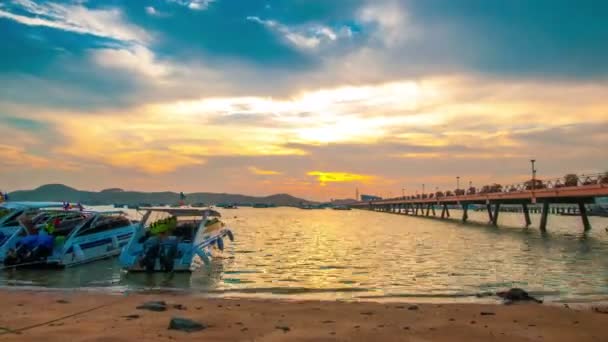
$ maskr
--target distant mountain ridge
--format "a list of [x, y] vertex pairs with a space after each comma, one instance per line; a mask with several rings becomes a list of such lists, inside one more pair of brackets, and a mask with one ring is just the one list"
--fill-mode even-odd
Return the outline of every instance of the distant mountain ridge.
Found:
[[[135, 205], [144, 203], [153, 205], [164, 204], [176, 204], [179, 200], [179, 193], [173, 192], [147, 192], [127, 191], [117, 188], [106, 189], [99, 192], [87, 191], [78, 190], [62, 184], [48, 184], [39, 187], [33, 190], [27, 190], [15, 191], [9, 194], [9, 198], [14, 201], [59, 201], [78, 202], [91, 205], [110, 205], [116, 203], [130, 205]], [[315, 203], [315, 202], [295, 197], [288, 194], [277, 194], [263, 197], [249, 196], [237, 194], [215, 193], [198, 192], [194, 193], [186, 194], [186, 204], [192, 204], [196, 203], [215, 204], [223, 203], [252, 204], [256, 203], [265, 204], [274, 204], [278, 206], [298, 206], [304, 203]]]

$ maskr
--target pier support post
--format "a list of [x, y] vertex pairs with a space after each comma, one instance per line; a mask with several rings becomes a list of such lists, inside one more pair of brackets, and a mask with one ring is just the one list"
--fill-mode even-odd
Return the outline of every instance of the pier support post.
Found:
[[427, 218], [429, 215], [430, 217], [430, 209], [431, 205], [429, 204], [427, 204], [426, 213]]
[[540, 225], [540, 229], [542, 232], [546, 232], [547, 221], [549, 212], [549, 204], [548, 202], [544, 202], [542, 207], [541, 220]]
[[487, 203], [489, 204], [486, 205], [489, 218], [489, 222], [493, 222], [493, 217], [491, 204]]
[[445, 205], [442, 206], [441, 219], [443, 219], [445, 218]]
[[434, 204], [432, 205], [431, 206], [433, 216], [436, 216], [435, 205]]
[[531, 225], [531, 221], [529, 211], [528, 205], [525, 203], [522, 204], [523, 210], [523, 211], [525, 219], [526, 227], [528, 227]]
[[578, 205], [579, 205], [579, 209], [583, 224], [585, 233], [586, 232], [592, 229], [589, 221], [585, 204], [583, 202], [579, 202]]
[[448, 204], [444, 204], [445, 211], [446, 213], [446, 217], [449, 218], [450, 218], [450, 214], [449, 209], [447, 205]]
[[496, 203], [492, 219], [492, 224], [495, 226], [499, 225], [498, 224], [498, 220], [500, 209], [500, 203]]
[[467, 205], [466, 203], [462, 205], [463, 209], [463, 213], [462, 222], [466, 223], [468, 219], [468, 203]]

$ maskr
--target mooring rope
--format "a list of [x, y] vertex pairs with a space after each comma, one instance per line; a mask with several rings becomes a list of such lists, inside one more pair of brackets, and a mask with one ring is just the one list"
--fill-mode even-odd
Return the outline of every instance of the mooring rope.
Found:
[[46, 263], [46, 260], [31, 262], [16, 264], [12, 265], [8, 265], [1, 267], [0, 266], [0, 270], [10, 269], [11, 268], [15, 268], [23, 266], [28, 266], [33, 265], [42, 264]]
[[32, 329], [38, 327], [43, 326], [63, 320], [85, 314], [106, 307], [107, 307], [115, 304], [125, 298], [121, 298], [109, 303], [104, 304], [88, 309], [64, 316], [51, 320], [41, 323], [39, 323], [24, 327], [16, 329], [12, 329], [5, 327], [0, 327], [0, 329], [6, 330], [0, 332], [0, 336], [7, 334], [19, 334], [24, 331]]

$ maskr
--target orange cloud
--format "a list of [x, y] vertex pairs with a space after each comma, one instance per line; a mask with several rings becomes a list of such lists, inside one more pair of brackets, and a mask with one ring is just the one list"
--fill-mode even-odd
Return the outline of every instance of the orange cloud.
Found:
[[254, 166], [248, 168], [251, 173], [258, 175], [279, 175], [283, 173], [277, 171], [260, 169]]
[[199, 165], [205, 162], [202, 160], [165, 151], [142, 150], [144, 151], [134, 151], [111, 154], [107, 157], [109, 163], [115, 166], [137, 168], [148, 173], [154, 174], [171, 172], [183, 166], [194, 165]]
[[78, 168], [71, 162], [61, 162], [53, 163], [50, 159], [30, 154], [23, 148], [9, 145], [0, 145], [0, 165], [8, 168], [11, 167], [44, 168], [50, 168], [68, 171], [76, 170]]

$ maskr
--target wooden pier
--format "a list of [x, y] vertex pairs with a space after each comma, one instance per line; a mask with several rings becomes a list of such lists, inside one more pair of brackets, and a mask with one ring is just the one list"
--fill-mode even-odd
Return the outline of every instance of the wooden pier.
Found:
[[[428, 217], [432, 215], [434, 217], [438, 216], [442, 219], [450, 218], [450, 208], [459, 207], [462, 211], [461, 221], [467, 222], [470, 205], [484, 206], [488, 214], [489, 222], [494, 225], [498, 225], [498, 220], [502, 205], [508, 205], [512, 208], [516, 205], [521, 208], [519, 212], [523, 213], [525, 226], [531, 225], [530, 213], [532, 204], [535, 211], [540, 206], [541, 221], [540, 222], [540, 231], [546, 231], [549, 213], [561, 213], [580, 216], [585, 231], [591, 230], [591, 226], [588, 217], [587, 205], [595, 203], [595, 199], [599, 197], [608, 197], [608, 183], [599, 178], [594, 184], [587, 184], [572, 186], [562, 186], [532, 190], [525, 190], [457, 195], [436, 197], [432, 195], [424, 195], [410, 196], [366, 202], [358, 202], [352, 205], [353, 208]], [[575, 204], [576, 208], [564, 209], [552, 208], [551, 204]]]

